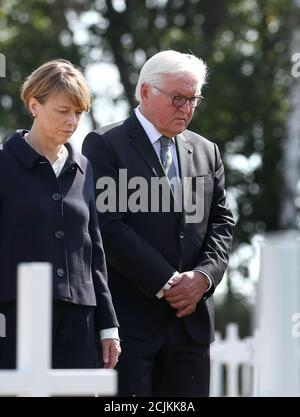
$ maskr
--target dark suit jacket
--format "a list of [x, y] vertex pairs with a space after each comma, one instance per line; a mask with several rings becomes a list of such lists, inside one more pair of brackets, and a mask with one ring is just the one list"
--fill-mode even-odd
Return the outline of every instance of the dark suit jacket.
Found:
[[118, 326], [107, 283], [107, 276], [105, 260], [98, 223], [94, 195], [94, 189], [91, 166], [85, 157], [75, 152], [69, 144], [66, 145], [69, 152], [69, 156], [61, 174], [57, 178], [48, 160], [37, 153], [27, 144], [23, 137], [25, 131], [20, 130], [11, 135], [0, 150], [0, 302], [16, 300], [16, 269], [19, 262], [43, 261], [52, 263], [53, 269], [53, 299], [66, 299], [73, 303], [92, 306], [97, 305], [96, 323], [98, 330]]
[[[183, 319], [192, 338], [199, 343], [208, 343], [214, 339], [214, 312], [212, 294], [222, 278], [227, 265], [232, 239], [234, 224], [233, 216], [226, 202], [224, 187], [224, 171], [217, 146], [199, 135], [186, 131], [176, 137], [176, 143], [181, 177], [191, 177], [193, 185], [197, 176], [204, 184], [204, 216], [201, 222], [195, 223], [187, 222], [187, 213], [161, 212], [109, 212], [98, 215], [108, 264], [108, 280], [120, 324], [121, 334], [143, 339], [152, 335], [161, 325], [170, 307], [164, 299], [157, 299], [156, 294], [169, 279], [176, 270], [180, 272], [198, 269], [206, 272], [212, 278], [213, 286], [203, 299], [199, 301], [195, 312]], [[165, 175], [163, 169], [152, 145], [134, 112], [125, 122], [102, 133], [92, 132], [88, 134], [83, 144], [83, 152], [89, 159], [93, 166], [95, 181], [104, 176], [113, 177], [118, 185], [118, 169], [127, 169], [128, 181], [136, 176], [145, 178], [149, 186], [152, 177]], [[95, 190], [98, 197], [101, 190]], [[183, 193], [189, 192], [184, 189]]]

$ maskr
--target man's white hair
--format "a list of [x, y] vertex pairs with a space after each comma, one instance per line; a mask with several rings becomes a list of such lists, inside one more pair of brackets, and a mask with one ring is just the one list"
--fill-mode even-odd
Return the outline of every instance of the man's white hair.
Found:
[[138, 81], [136, 86], [135, 97], [139, 103], [141, 98], [140, 93], [141, 85], [144, 83], [161, 87], [162, 82], [165, 75], [175, 75], [190, 74], [194, 76], [198, 81], [199, 92], [201, 92], [201, 87], [206, 83], [207, 69], [206, 64], [199, 58], [191, 54], [182, 53], [172, 50], [165, 50], [167, 51], [162, 51], [156, 54], [146, 61], [140, 72]]

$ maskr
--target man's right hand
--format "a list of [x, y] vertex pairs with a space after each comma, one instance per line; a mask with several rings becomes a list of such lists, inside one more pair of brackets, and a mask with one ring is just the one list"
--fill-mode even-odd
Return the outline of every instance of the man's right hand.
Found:
[[176, 276], [174, 281], [170, 283], [172, 287], [168, 290], [164, 291], [164, 295], [166, 300], [171, 306], [173, 308], [177, 310], [176, 316], [180, 318], [187, 316], [193, 313], [196, 309], [197, 304], [207, 289], [208, 285], [204, 275], [200, 272], [196, 271], [188, 271], [179, 275], [179, 277]]

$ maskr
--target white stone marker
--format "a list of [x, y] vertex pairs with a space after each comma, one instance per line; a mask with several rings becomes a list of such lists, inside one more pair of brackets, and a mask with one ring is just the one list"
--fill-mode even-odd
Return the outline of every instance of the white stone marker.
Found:
[[300, 396], [300, 367], [299, 354], [300, 338], [293, 335], [293, 316], [300, 311], [300, 248], [299, 231], [288, 231], [269, 234], [266, 239], [261, 252], [261, 266], [259, 288], [258, 319], [259, 330], [258, 335], [257, 379], [256, 395], [269, 397], [286, 396]]
[[0, 395], [35, 396], [45, 397], [53, 395], [93, 395], [94, 393], [102, 395], [115, 395], [117, 389], [116, 378], [116, 370], [100, 369], [52, 370], [51, 365], [52, 304], [52, 280], [51, 265], [46, 263], [29, 263], [19, 265], [18, 276], [18, 310], [17, 315], [18, 319], [17, 336], [17, 370], [0, 370]]

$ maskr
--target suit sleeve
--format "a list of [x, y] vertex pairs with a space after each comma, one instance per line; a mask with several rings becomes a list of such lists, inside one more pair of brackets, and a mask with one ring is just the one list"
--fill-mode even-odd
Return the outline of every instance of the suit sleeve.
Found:
[[[92, 262], [91, 262], [93, 282], [97, 301], [95, 323], [96, 329], [101, 330], [109, 328], [117, 327], [119, 326], [113, 304], [110, 292], [107, 283], [107, 276], [106, 261], [100, 232], [99, 228], [96, 208], [94, 196], [94, 189], [92, 195], [93, 197], [90, 202], [90, 211], [89, 232], [92, 244]], [[93, 184], [92, 174], [90, 166], [88, 166], [88, 173], [90, 177], [91, 184]]]
[[215, 157], [216, 165], [214, 176], [214, 188], [211, 208], [208, 222], [208, 226], [198, 263], [194, 269], [204, 271], [212, 280], [212, 286], [206, 294], [205, 299], [212, 294], [224, 275], [228, 263], [232, 242], [235, 222], [231, 211], [226, 200], [224, 168], [217, 145], [214, 145], [215, 149]]
[[[133, 284], [139, 290], [147, 297], [153, 298], [174, 273], [176, 269], [166, 261], [157, 249], [156, 249], [126, 223], [126, 213], [120, 213], [117, 208], [116, 212], [110, 212], [98, 213], [99, 222], [104, 243], [105, 252], [110, 265]], [[118, 202], [118, 180], [119, 168], [115, 153], [110, 148], [105, 138], [97, 133], [92, 132], [88, 134], [84, 141], [82, 150], [84, 155], [90, 160], [93, 168], [96, 187], [96, 197], [97, 195], [97, 179], [104, 177], [108, 177], [113, 179], [116, 185], [117, 200]]]

